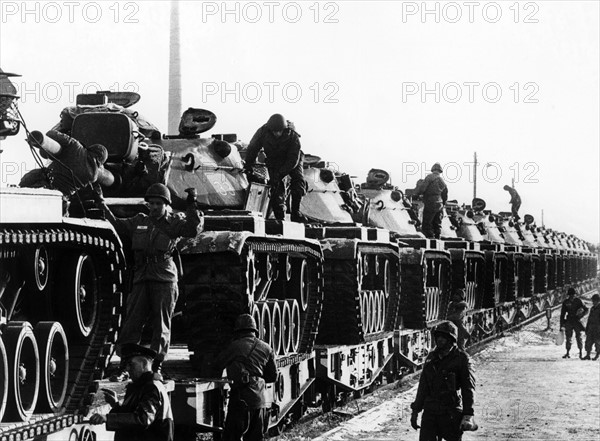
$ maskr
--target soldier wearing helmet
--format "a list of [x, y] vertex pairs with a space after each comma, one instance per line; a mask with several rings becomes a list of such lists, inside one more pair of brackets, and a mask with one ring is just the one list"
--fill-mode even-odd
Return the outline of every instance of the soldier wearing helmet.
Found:
[[[134, 262], [133, 287], [126, 300], [126, 315], [119, 334], [118, 349], [129, 342], [137, 344], [141, 341], [142, 332], [148, 318], [151, 322], [153, 332], [150, 348], [157, 352], [157, 356], [154, 360], [153, 371], [161, 378], [161, 368], [168, 351], [170, 340], [171, 319], [178, 296], [178, 272], [173, 257], [177, 243], [181, 237], [195, 237], [198, 232], [202, 230], [202, 221], [198, 210], [194, 191], [188, 194], [186, 215], [180, 213], [174, 214], [167, 211], [167, 206], [171, 204], [171, 196], [167, 187], [160, 183], [155, 183], [146, 190], [145, 199], [149, 207], [149, 215], [141, 213], [129, 218], [116, 218], [100, 196], [97, 201], [108, 219], [119, 231], [124, 231], [131, 240]], [[111, 380], [118, 381], [127, 378], [123, 364]]]
[[[415, 400], [411, 405], [412, 410], [411, 425], [416, 430], [421, 429], [420, 440], [425, 441], [443, 439], [450, 441], [458, 441], [462, 439], [462, 431], [477, 430], [477, 425], [473, 422], [475, 382], [473, 370], [469, 356], [457, 347], [458, 330], [455, 325], [449, 322], [443, 322], [433, 330], [433, 335], [436, 345], [435, 349], [429, 354], [424, 364]], [[421, 426], [418, 425], [418, 413], [424, 411], [421, 421]]]
[[291, 221], [304, 222], [305, 218], [300, 211], [301, 200], [306, 191], [306, 184], [303, 173], [303, 156], [299, 139], [300, 135], [295, 130], [292, 124], [280, 114], [273, 114], [266, 123], [260, 127], [252, 138], [248, 146], [245, 161], [245, 170], [251, 171], [257, 156], [262, 148], [266, 157], [266, 165], [269, 172], [271, 191], [271, 206], [276, 219], [283, 220], [285, 216], [286, 189], [284, 181], [285, 176], [290, 175]]
[[565, 332], [565, 337], [566, 353], [562, 358], [570, 358], [570, 352], [573, 333], [575, 333], [576, 340], [579, 351], [579, 357], [582, 358], [582, 354], [583, 344], [581, 334], [585, 329], [581, 321], [589, 309], [584, 304], [581, 299], [576, 297], [576, 290], [572, 287], [567, 290], [567, 299], [563, 300], [560, 317], [560, 330]]
[[511, 198], [509, 202], [511, 205], [511, 210], [514, 220], [519, 220], [521, 216], [517, 215], [521, 205], [521, 198], [517, 191], [512, 187], [506, 185], [502, 188], [510, 194]]
[[593, 360], [597, 360], [600, 356], [600, 295], [596, 293], [592, 297], [592, 301], [593, 305], [590, 309], [586, 329], [586, 339], [585, 343], [586, 355], [583, 359], [589, 361], [592, 348], [595, 344], [596, 354]]
[[440, 163], [435, 163], [431, 169], [431, 174], [427, 175], [417, 186], [414, 191], [414, 196], [423, 195], [424, 208], [423, 212], [422, 231], [426, 237], [439, 239], [441, 234], [442, 217], [443, 215], [442, 211], [448, 197], [448, 189], [441, 175], [443, 171]]
[[236, 319], [233, 331], [233, 341], [219, 354], [214, 364], [216, 376], [221, 376], [225, 368], [227, 372], [227, 378], [231, 383], [231, 387], [227, 415], [224, 426], [222, 440], [261, 440], [267, 437], [269, 414], [264, 395], [266, 383], [276, 382], [278, 373], [273, 350], [268, 344], [258, 338], [258, 329], [254, 318], [248, 314], [241, 314]]

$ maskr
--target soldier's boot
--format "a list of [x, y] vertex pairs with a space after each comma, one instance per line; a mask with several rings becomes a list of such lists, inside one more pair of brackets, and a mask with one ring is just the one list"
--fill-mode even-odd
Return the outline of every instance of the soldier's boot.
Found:
[[296, 222], [303, 223], [307, 223], [308, 219], [301, 213], [300, 208], [300, 204], [302, 197], [302, 195], [295, 194], [291, 194], [291, 218], [290, 216], [291, 221]]
[[597, 352], [594, 358], [593, 359], [594, 361], [598, 360], [600, 356], [600, 352]]
[[591, 360], [590, 353], [590, 351], [587, 351], [586, 356], [581, 359], [583, 360]]
[[579, 352], [579, 358], [582, 359], [583, 359], [582, 350], [580, 347]]
[[570, 358], [569, 351], [567, 350], [566, 354], [562, 357], [563, 359]]

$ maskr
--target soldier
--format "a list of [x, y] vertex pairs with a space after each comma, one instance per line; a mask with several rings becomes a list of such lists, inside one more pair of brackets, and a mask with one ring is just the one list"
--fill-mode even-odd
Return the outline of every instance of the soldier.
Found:
[[[443, 322], [434, 329], [433, 333], [436, 344], [435, 348], [428, 356], [423, 367], [415, 400], [412, 404], [411, 426], [416, 430], [421, 428], [419, 441], [435, 441], [443, 439], [450, 441], [461, 441], [463, 431], [478, 429], [473, 419], [474, 407], [475, 378], [469, 356], [456, 346], [458, 332], [456, 326], [449, 322]], [[418, 425], [418, 413], [424, 411], [421, 421], [421, 426]]]
[[574, 331], [579, 352], [579, 357], [582, 358], [582, 340], [581, 333], [585, 329], [580, 320], [586, 313], [588, 309], [579, 298], [575, 297], [576, 292], [574, 288], [568, 288], [567, 299], [563, 301], [561, 310], [560, 321], [560, 330], [565, 332], [566, 354], [561, 358], [570, 358], [569, 354], [572, 340], [573, 333]]
[[41, 187], [54, 188], [62, 192], [67, 199], [71, 199], [75, 193], [88, 185], [96, 182], [104, 171], [103, 165], [109, 156], [106, 148], [98, 143], [86, 148], [76, 140], [65, 134], [51, 130], [45, 135], [50, 139], [56, 141], [60, 146], [51, 163], [46, 169], [35, 169], [30, 171], [23, 176], [19, 185], [23, 187], [37, 188]]
[[233, 340], [215, 360], [215, 375], [221, 376], [223, 369], [227, 369], [227, 378], [232, 381], [228, 407], [222, 439], [226, 441], [260, 441], [268, 437], [269, 410], [266, 406], [264, 394], [265, 390], [265, 383], [275, 382], [278, 374], [273, 351], [270, 346], [258, 338], [258, 329], [252, 316], [248, 314], [242, 314], [235, 320]]
[[432, 173], [426, 176], [416, 187], [414, 192], [414, 196], [423, 195], [424, 207], [422, 225], [422, 232], [426, 237], [439, 239], [441, 234], [442, 216], [442, 212], [448, 196], [448, 189], [441, 175], [443, 171], [440, 163], [435, 163], [431, 169]]
[[521, 205], [521, 199], [519, 195], [516, 190], [512, 187], [506, 185], [502, 188], [510, 194], [511, 198], [509, 202], [511, 205], [511, 209], [512, 215], [515, 220], [519, 220], [520, 218], [518, 214], [518, 211]]
[[298, 135], [291, 124], [280, 114], [274, 114], [269, 119], [266, 124], [260, 127], [252, 138], [248, 146], [245, 161], [245, 171], [251, 171], [259, 151], [263, 148], [266, 158], [266, 164], [269, 172], [271, 191], [271, 206], [276, 219], [283, 220], [285, 216], [285, 204], [286, 192], [284, 178], [290, 175], [291, 221], [302, 222], [306, 220], [300, 211], [301, 200], [306, 191], [306, 183], [304, 179], [301, 147]]
[[[176, 244], [181, 237], [194, 237], [202, 228], [202, 221], [196, 206], [195, 192], [188, 193], [186, 215], [167, 212], [167, 205], [171, 204], [171, 197], [168, 189], [164, 184], [157, 183], [150, 186], [146, 191], [145, 198], [149, 205], [149, 216], [141, 213], [133, 217], [121, 219], [115, 217], [99, 194], [97, 201], [109, 221], [116, 227], [126, 231], [131, 238], [134, 262], [133, 288], [127, 297], [125, 318], [119, 334], [119, 344], [139, 343], [145, 323], [150, 318], [153, 332], [151, 346], [158, 354], [153, 363], [153, 370], [160, 378], [162, 364], [167, 354], [170, 341], [171, 320], [178, 297], [178, 272], [173, 259]], [[116, 382], [126, 379], [125, 368], [121, 365], [119, 371], [111, 379]]]
[[586, 327], [586, 339], [585, 344], [586, 356], [582, 359], [586, 360], [590, 360], [590, 354], [593, 346], [595, 344], [596, 354], [593, 360], [597, 360], [600, 356], [600, 295], [596, 293], [592, 297], [593, 305], [590, 310]]
[[123, 404], [119, 403], [116, 393], [107, 389], [103, 389], [105, 399], [112, 409], [107, 415], [95, 414], [90, 417], [90, 424], [106, 424], [106, 430], [115, 432], [114, 441], [172, 441], [174, 437], [174, 424], [170, 401], [166, 390], [162, 382], [156, 380], [152, 371], [152, 360], [157, 355], [155, 351], [145, 347], [134, 344], [123, 345], [122, 354], [133, 382], [127, 386]]
[[452, 301], [448, 303], [447, 319], [453, 323], [458, 328], [458, 339], [457, 344], [459, 349], [464, 350], [465, 348], [465, 342], [469, 335], [469, 334], [464, 325], [464, 318], [469, 305], [465, 301], [465, 289], [456, 289], [453, 294]]

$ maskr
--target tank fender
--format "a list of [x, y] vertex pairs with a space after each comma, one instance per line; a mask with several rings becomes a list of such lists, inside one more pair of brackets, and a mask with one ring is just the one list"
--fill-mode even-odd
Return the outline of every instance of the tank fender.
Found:
[[419, 249], [403, 248], [399, 248], [399, 252], [402, 264], [422, 264], [424, 257], [424, 251]]
[[178, 243], [178, 248], [181, 254], [211, 253], [224, 252], [233, 252], [240, 254], [245, 243], [248, 237], [253, 236], [253, 233], [249, 232], [213, 231], [208, 232], [204, 232], [194, 238], [182, 238]]
[[358, 239], [325, 239], [321, 241], [321, 245], [325, 259], [351, 259], [356, 258], [357, 254], [358, 243]]

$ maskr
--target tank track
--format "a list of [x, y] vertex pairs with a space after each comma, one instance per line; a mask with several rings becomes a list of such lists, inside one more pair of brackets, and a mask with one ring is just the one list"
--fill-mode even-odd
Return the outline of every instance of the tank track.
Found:
[[[375, 340], [383, 332], [393, 330], [396, 324], [400, 297], [399, 288], [399, 278], [398, 253], [387, 246], [365, 245], [359, 244], [357, 248], [357, 257], [352, 259], [343, 259], [329, 258], [325, 260], [324, 267], [325, 295], [322, 318], [317, 341], [318, 344], [358, 344]], [[365, 316], [365, 299], [379, 294], [382, 290], [385, 296], [385, 313], [384, 324], [375, 329], [368, 325], [368, 320]], [[389, 267], [389, 288], [384, 287], [383, 262], [382, 256], [386, 257]]]
[[191, 358], [192, 364], [201, 376], [208, 377], [216, 375], [212, 367], [213, 360], [228, 342], [232, 334], [235, 318], [242, 313], [252, 313], [252, 307], [255, 302], [254, 296], [256, 271], [254, 258], [264, 254], [303, 258], [310, 262], [308, 308], [300, 314], [301, 332], [298, 352], [303, 353], [312, 351], [317, 333], [321, 312], [323, 298], [322, 285], [322, 260], [319, 250], [301, 243], [264, 241], [257, 238], [249, 238], [245, 243], [241, 253], [227, 252], [182, 255], [185, 274], [181, 280], [185, 294], [184, 320], [188, 330], [187, 341], [189, 350], [195, 354]]
[[[27, 252], [39, 246], [43, 246], [59, 259], [49, 264], [60, 265], [60, 259], [65, 254], [76, 252], [85, 252], [94, 257], [98, 284], [97, 314], [90, 335], [82, 340], [68, 340], [69, 348], [69, 373], [67, 389], [61, 412], [76, 413], [86, 404], [89, 393], [93, 391], [93, 381], [101, 378], [106, 367], [112, 346], [115, 340], [121, 309], [124, 260], [119, 239], [112, 230], [96, 228], [78, 224], [74, 222], [35, 228], [29, 225], [5, 225], [0, 231], [0, 259], [7, 263], [11, 259], [18, 259]], [[49, 316], [51, 320], [60, 322], [66, 328], [64, 319]], [[59, 284], [61, 280], [53, 280], [47, 283]], [[53, 286], [54, 291], [56, 296], [57, 287]], [[60, 279], [61, 274], [55, 274]]]

